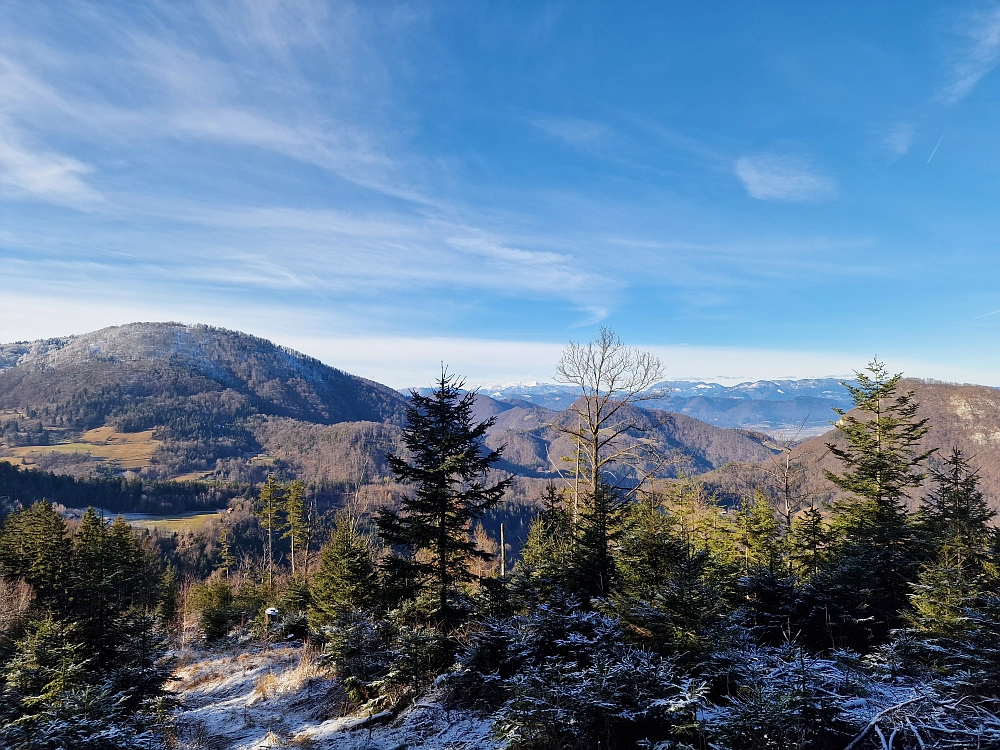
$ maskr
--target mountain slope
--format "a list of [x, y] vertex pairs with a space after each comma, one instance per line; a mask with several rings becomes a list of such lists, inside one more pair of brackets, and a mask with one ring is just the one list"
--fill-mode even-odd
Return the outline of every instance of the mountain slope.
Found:
[[[958, 446], [978, 469], [982, 488], [994, 508], [1000, 509], [1000, 390], [986, 386], [953, 384], [915, 380], [902, 380], [900, 390], [914, 390], [919, 407], [918, 416], [928, 420], [929, 431], [921, 441], [921, 449], [937, 448], [942, 456]], [[828, 442], [843, 447], [844, 440], [838, 431], [832, 430], [793, 447], [791, 456], [804, 492], [816, 500], [828, 501], [840, 496], [840, 492], [825, 478], [824, 471], [840, 472], [844, 469], [826, 447]], [[748, 467], [730, 467], [723, 472], [714, 474], [708, 479], [727, 495], [739, 494], [740, 486], [768, 480], [762, 472], [748, 471]], [[928, 489], [926, 485], [911, 492], [911, 504], [914, 508]], [[933, 456], [929, 463], [932, 467], [939, 458]]]
[[[253, 416], [283, 417], [319, 424], [365, 421], [400, 423], [405, 405], [404, 399], [390, 388], [337, 370], [309, 357], [246, 334], [205, 326], [189, 326], [173, 323], [139, 323], [98, 330], [82, 336], [0, 346], [0, 407], [17, 428], [22, 420], [30, 430], [35, 419], [47, 430], [49, 441], [72, 445], [86, 445], [86, 431], [107, 426], [126, 436], [153, 430], [149, 438], [156, 441], [154, 461], [163, 475], [213, 468], [218, 459], [256, 453], [261, 449], [246, 420]], [[75, 460], [83, 451], [66, 450], [49, 451]]]
[[[0, 346], [0, 451], [9, 461], [76, 475], [132, 472], [151, 479], [207, 479], [256, 483], [275, 469], [330, 489], [355, 491], [359, 484], [378, 484], [383, 496], [390, 480], [385, 453], [402, 451], [400, 428], [404, 418], [406, 398], [389, 388], [346, 373], [265, 340], [224, 329], [168, 323], [136, 323], [72, 337]], [[497, 418], [486, 439], [491, 448], [507, 445], [502, 468], [522, 477], [521, 495], [532, 495], [534, 484], [551, 479], [568, 465], [561, 458], [575, 453], [572, 443], [560, 429], [576, 418], [569, 412], [507, 402], [478, 395], [475, 419]], [[743, 433], [706, 424], [690, 416], [653, 409], [630, 409], [630, 416], [642, 429], [629, 440], [647, 439], [660, 454], [676, 457], [687, 473], [703, 473], [731, 461], [763, 460], [769, 452]]]
[[165, 398], [231, 390], [245, 397], [254, 411], [327, 423], [364, 420], [399, 421], [404, 400], [390, 388], [343, 372], [297, 352], [250, 335], [207, 326], [189, 326], [173, 323], [137, 323], [100, 330], [81, 336], [0, 347], [0, 408], [19, 406], [48, 407], [64, 416], [67, 408], [80, 428], [96, 426], [93, 421], [117, 410], [113, 405], [104, 414], [96, 404], [92, 414], [72, 414], [72, 405], [60, 403], [59, 394], [75, 394], [87, 387], [92, 392], [107, 388], [120, 398]]

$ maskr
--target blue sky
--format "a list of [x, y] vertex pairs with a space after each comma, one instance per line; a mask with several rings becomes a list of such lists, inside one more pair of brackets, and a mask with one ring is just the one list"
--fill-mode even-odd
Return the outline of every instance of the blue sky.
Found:
[[906, 374], [1000, 385], [1000, 72], [1000, 6], [980, 3], [314, 3], [42, 3], [7, 0], [0, 13], [0, 341], [63, 335], [136, 320], [203, 322], [248, 331], [301, 349], [337, 366], [398, 386], [428, 383], [442, 358], [476, 382], [548, 380], [566, 340], [588, 340], [603, 323], [627, 341], [660, 352], [670, 378], [736, 379], [846, 375], [876, 354]]

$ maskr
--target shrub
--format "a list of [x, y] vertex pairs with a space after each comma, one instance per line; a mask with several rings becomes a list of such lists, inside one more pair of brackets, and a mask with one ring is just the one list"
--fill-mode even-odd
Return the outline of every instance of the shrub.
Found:
[[219, 579], [209, 581], [194, 588], [191, 594], [191, 603], [199, 612], [199, 625], [204, 633], [206, 638], [210, 642], [226, 636], [232, 628], [235, 619], [234, 600], [233, 594], [226, 581]]

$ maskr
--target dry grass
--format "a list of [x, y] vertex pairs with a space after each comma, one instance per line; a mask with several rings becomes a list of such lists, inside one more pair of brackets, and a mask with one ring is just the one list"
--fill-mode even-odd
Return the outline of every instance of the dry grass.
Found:
[[106, 426], [85, 432], [78, 442], [41, 446], [26, 446], [11, 448], [10, 452], [24, 464], [30, 463], [33, 456], [52, 454], [82, 453], [102, 461], [114, 461], [122, 469], [139, 469], [150, 465], [153, 455], [161, 443], [153, 438], [153, 430], [134, 433], [118, 433], [111, 427]]
[[310, 679], [327, 675], [327, 670], [321, 665], [312, 652], [304, 651], [295, 666], [289, 669], [268, 672], [258, 677], [253, 691], [251, 701], [267, 700], [276, 695], [300, 691]]
[[0, 632], [4, 632], [11, 626], [19, 621], [26, 613], [34, 597], [31, 587], [22, 580], [14, 581], [0, 577]]
[[83, 453], [98, 459], [117, 462], [121, 468], [130, 469], [142, 468], [151, 464], [151, 460], [155, 451], [159, 445], [159, 441], [150, 441], [143, 443], [132, 443], [101, 445], [97, 445], [81, 442], [60, 444], [48, 446], [26, 446], [9, 449], [11, 453], [26, 460], [30, 460], [32, 456], [56, 453]]
[[113, 427], [105, 426], [87, 431], [81, 435], [81, 442], [96, 444], [130, 444], [156, 442], [153, 438], [153, 430], [130, 433], [117, 432]]
[[155, 528], [169, 533], [178, 532], [192, 532], [209, 521], [220, 518], [220, 513], [214, 511], [186, 516], [135, 520], [130, 522], [132, 526], [151, 529]]

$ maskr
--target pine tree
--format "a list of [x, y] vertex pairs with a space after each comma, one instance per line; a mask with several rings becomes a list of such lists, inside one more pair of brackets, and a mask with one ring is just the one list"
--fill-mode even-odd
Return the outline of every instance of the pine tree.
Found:
[[330, 540], [322, 549], [319, 569], [312, 582], [312, 605], [309, 615], [310, 623], [316, 627], [335, 622], [350, 615], [356, 611], [372, 611], [379, 600], [379, 585], [372, 540], [360, 533], [356, 518], [344, 514], [339, 518], [334, 532]]
[[[412, 390], [403, 440], [412, 460], [389, 454], [387, 460], [396, 477], [415, 486], [414, 494], [403, 499], [400, 513], [382, 509], [377, 520], [380, 533], [388, 544], [405, 548], [410, 554], [409, 567], [422, 584], [432, 587], [437, 603], [434, 618], [439, 629], [448, 632], [457, 616], [449, 603], [449, 595], [454, 586], [472, 579], [467, 564], [471, 557], [484, 557], [470, 537], [471, 524], [499, 502], [512, 480], [506, 479], [489, 486], [487, 480], [490, 469], [500, 458], [503, 448], [493, 451], [484, 449], [484, 438], [494, 419], [473, 425], [474, 393], [461, 393], [464, 383], [442, 370], [436, 389], [429, 397]], [[422, 550], [427, 558], [418, 559], [414, 554]]]

